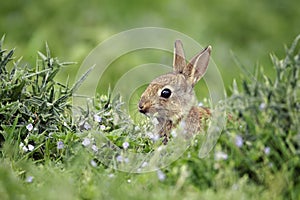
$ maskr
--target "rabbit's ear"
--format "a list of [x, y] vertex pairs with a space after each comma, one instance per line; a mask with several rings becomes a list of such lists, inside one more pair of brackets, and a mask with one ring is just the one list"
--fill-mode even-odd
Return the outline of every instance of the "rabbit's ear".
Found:
[[209, 61], [211, 50], [211, 46], [208, 46], [202, 51], [198, 54], [192, 58], [185, 68], [184, 67], [183, 73], [191, 84], [193, 86], [203, 77], [207, 69]]
[[181, 73], [182, 73], [185, 67], [186, 67], [186, 63], [183, 47], [182, 42], [180, 40], [176, 40], [175, 42], [174, 53], [173, 64], [173, 68], [174, 72]]

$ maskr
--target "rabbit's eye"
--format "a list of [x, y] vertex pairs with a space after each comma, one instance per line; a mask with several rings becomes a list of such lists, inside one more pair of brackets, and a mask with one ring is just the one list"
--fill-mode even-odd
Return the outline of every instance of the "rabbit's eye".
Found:
[[166, 88], [162, 90], [161, 93], [161, 97], [165, 98], [169, 98], [170, 97], [172, 92], [171, 91], [170, 89]]

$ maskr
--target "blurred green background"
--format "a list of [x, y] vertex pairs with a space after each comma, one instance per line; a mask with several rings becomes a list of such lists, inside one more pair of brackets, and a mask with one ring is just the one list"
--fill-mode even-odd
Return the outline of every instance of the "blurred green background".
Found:
[[[163, 27], [179, 31], [193, 38], [202, 45], [212, 44], [213, 48], [213, 59], [221, 71], [226, 86], [230, 84], [234, 78], [239, 78], [240, 69], [236, 66], [230, 52], [232, 51], [243, 64], [252, 72], [254, 67], [257, 63], [263, 66], [267, 72], [272, 73], [271, 61], [268, 53], [273, 52], [280, 57], [284, 54], [282, 46], [291, 42], [300, 31], [299, 21], [300, 17], [299, 0], [267, 0], [263, 1], [257, 0], [252, 1], [230, 0], [219, 1], [215, 0], [206, 1], [202, 0], [189, 0], [185, 1], [175, 0], [154, 0], [150, 1], [130, 0], [123, 1], [101, 0], [91, 0], [85, 1], [69, 0], [36, 1], [30, 0], [18, 0], [14, 1], [2, 1], [0, 7], [0, 35], [6, 34], [6, 48], [16, 47], [16, 56], [24, 56], [23, 60], [34, 64], [38, 51], [44, 51], [45, 42], [48, 42], [53, 54], [63, 61], [74, 61], [79, 63], [75, 66], [70, 67], [62, 71], [59, 78], [63, 81], [69, 75], [72, 83], [78, 67], [91, 50], [104, 40], [117, 33], [133, 28], [150, 26], [155, 27]], [[107, 80], [114, 80], [121, 72], [116, 71], [110, 73]], [[153, 53], [153, 57], [158, 55]]]

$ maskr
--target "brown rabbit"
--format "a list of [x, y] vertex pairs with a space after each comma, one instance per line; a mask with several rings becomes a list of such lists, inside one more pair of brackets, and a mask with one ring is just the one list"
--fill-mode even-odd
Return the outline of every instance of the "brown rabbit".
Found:
[[198, 81], [202, 78], [206, 71], [208, 66], [211, 50], [211, 46], [206, 47], [205, 49], [191, 59], [189, 63], [186, 63], [182, 42], [178, 39], [175, 43], [173, 66], [173, 72], [160, 76], [152, 81], [142, 95], [138, 105], [139, 111], [145, 115], [154, 117], [157, 119], [156, 128], [160, 136], [164, 138], [163, 143], [167, 144], [172, 129], [177, 127], [178, 124], [184, 124], [184, 132], [191, 135], [200, 131], [203, 125], [202, 123], [202, 119], [207, 118], [210, 114], [210, 109], [196, 106], [197, 100], [193, 88]]

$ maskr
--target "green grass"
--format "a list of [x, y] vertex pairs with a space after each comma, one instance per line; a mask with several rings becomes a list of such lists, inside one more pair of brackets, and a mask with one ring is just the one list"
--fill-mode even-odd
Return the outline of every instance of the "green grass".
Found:
[[[178, 160], [158, 171], [138, 174], [118, 171], [104, 165], [100, 157], [96, 154], [91, 145], [86, 144], [86, 139], [93, 141], [96, 137], [91, 130], [101, 131], [115, 144], [121, 148], [126, 141], [130, 146], [122, 151], [141, 152], [149, 152], [158, 145], [145, 136], [122, 110], [121, 98], [108, 95], [98, 95], [91, 104], [80, 108], [81, 113], [77, 120], [72, 122], [70, 97], [80, 81], [72, 87], [55, 81], [56, 76], [63, 67], [69, 64], [52, 57], [46, 45], [46, 53], [40, 53], [35, 67], [20, 65], [18, 59], [13, 57], [13, 50], [5, 50], [2, 39], [0, 45], [1, 107], [0, 108], [1, 123], [0, 132], [1, 141], [0, 154], [0, 199], [120, 199], [297, 199], [300, 194], [300, 161], [299, 155], [300, 149], [299, 134], [300, 108], [299, 97], [300, 85], [299, 81], [300, 59], [298, 37], [290, 47], [286, 49], [286, 55], [282, 60], [272, 56], [275, 78], [272, 79], [265, 75], [261, 68], [257, 68], [255, 75], [247, 74], [239, 88], [235, 82], [232, 87], [232, 95], [226, 100], [226, 108], [232, 117], [213, 150], [206, 158], [202, 159], [198, 157], [200, 135], [194, 138], [191, 145]], [[117, 161], [112, 157], [110, 165]], [[148, 128], [145, 124], [141, 129]], [[95, 120], [95, 115], [100, 118]]]

